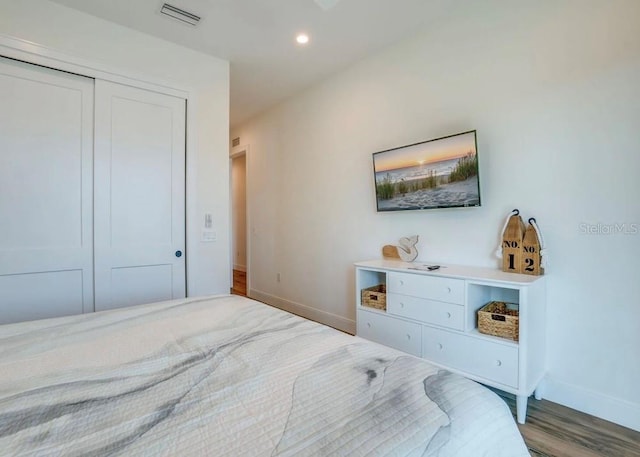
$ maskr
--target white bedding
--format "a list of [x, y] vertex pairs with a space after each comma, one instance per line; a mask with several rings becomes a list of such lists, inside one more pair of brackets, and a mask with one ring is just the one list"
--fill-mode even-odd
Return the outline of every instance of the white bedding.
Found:
[[64, 455], [289, 456], [325, 455], [462, 456], [516, 457], [529, 455], [506, 404], [486, 388], [421, 360], [236, 295], [165, 302], [108, 312], [0, 326], [0, 454], [28, 456]]

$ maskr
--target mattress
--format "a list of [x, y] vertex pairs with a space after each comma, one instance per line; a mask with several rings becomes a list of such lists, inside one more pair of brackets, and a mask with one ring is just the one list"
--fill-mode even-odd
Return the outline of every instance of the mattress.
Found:
[[113, 311], [0, 326], [0, 454], [27, 456], [79, 455], [176, 456], [470, 456], [513, 457], [529, 455], [506, 404], [488, 389], [412, 356], [332, 329], [241, 296], [218, 296], [150, 304]]

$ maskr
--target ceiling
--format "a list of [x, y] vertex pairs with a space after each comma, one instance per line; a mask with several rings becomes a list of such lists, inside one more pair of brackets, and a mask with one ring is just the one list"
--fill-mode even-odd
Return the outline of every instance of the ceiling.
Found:
[[[437, 20], [445, 14], [452, 3], [446, 0], [166, 0], [171, 4], [203, 18], [195, 28], [159, 14], [163, 0], [52, 0], [58, 3], [163, 39], [230, 61], [231, 67], [230, 120], [233, 127], [289, 97], [400, 39], [413, 33], [427, 22]], [[300, 30], [310, 34], [310, 43], [303, 48], [295, 43], [295, 36]]]

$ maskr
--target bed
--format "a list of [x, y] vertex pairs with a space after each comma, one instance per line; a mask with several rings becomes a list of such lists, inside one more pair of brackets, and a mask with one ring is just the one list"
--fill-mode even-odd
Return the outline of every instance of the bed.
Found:
[[0, 326], [0, 454], [27, 456], [65, 455], [288, 456], [336, 455], [341, 456], [391, 455], [396, 456], [529, 456], [507, 405], [488, 389], [409, 355], [330, 328], [240, 296], [217, 296], [150, 304], [113, 311]]

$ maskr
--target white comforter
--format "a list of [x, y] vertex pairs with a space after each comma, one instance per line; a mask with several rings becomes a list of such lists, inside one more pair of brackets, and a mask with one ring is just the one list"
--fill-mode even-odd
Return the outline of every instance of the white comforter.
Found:
[[513, 457], [529, 455], [506, 405], [495, 394], [473, 382], [441, 370], [415, 357], [354, 337], [236, 295], [158, 303], [116, 311], [0, 326], [0, 455], [36, 456], [54, 455], [297, 456], [318, 455], [469, 456]]

